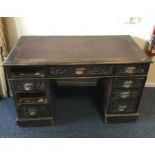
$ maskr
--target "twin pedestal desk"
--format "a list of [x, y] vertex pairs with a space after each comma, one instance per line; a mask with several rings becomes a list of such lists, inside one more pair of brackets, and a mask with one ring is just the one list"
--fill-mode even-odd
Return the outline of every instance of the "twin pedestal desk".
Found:
[[53, 110], [54, 110], [53, 104], [54, 102], [53, 95], [57, 80], [62, 79], [80, 79], [84, 78], [85, 80], [94, 78], [98, 81], [96, 85], [99, 89], [99, 95], [101, 99], [103, 118], [105, 122], [122, 122], [135, 120], [139, 117], [138, 109], [146, 79], [149, 67], [151, 61], [132, 39], [130, 36], [126, 36], [121, 36], [24, 36], [20, 38], [14, 49], [13, 49], [4, 63], [4, 67], [6, 71], [16, 107], [17, 115], [18, 116], [17, 121], [18, 125], [24, 126], [41, 125], [49, 125], [53, 124], [54, 116]]

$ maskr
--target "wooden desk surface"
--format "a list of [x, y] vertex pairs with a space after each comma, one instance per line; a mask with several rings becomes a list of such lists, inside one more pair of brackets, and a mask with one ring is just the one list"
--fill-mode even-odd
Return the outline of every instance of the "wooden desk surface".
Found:
[[146, 63], [151, 61], [133, 40], [130, 36], [125, 35], [121, 36], [24, 36], [20, 38], [17, 44], [8, 57], [4, 63], [4, 66], [15, 65], [38, 65], [67, 64], [97, 64], [132, 63]]

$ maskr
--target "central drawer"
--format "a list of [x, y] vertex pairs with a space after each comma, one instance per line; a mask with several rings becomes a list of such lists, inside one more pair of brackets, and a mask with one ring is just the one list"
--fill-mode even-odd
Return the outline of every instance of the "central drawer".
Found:
[[101, 76], [112, 75], [113, 73], [113, 65], [66, 65], [60, 66], [60, 65], [58, 66], [50, 66], [49, 68], [49, 72], [48, 76], [53, 77], [77, 77], [84, 76], [82, 77]]

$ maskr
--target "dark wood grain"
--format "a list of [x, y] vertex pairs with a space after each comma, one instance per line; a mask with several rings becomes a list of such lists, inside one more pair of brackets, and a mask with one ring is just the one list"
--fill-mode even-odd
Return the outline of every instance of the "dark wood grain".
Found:
[[151, 61], [138, 46], [133, 40], [130, 36], [22, 36], [19, 40], [15, 48], [11, 52], [11, 53], [3, 65], [34, 65], [41, 64], [39, 65], [56, 64], [92, 64], [96, 63], [100, 64], [119, 63], [146, 63]]

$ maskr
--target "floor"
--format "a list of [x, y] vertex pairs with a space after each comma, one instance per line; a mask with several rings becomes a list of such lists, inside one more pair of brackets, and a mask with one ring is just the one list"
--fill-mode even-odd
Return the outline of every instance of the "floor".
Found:
[[155, 137], [155, 88], [145, 88], [143, 94], [140, 107], [140, 115], [139, 119], [135, 122], [125, 123], [117, 123], [105, 124], [102, 120], [97, 104], [96, 87], [81, 87], [83, 88], [75, 87], [66, 87], [64, 88], [60, 88], [57, 92], [55, 107], [55, 125], [46, 127], [21, 127], [17, 126], [15, 121], [16, 115], [14, 103], [12, 98], [8, 98], [0, 101], [0, 137], [44, 137], [62, 138], [64, 137], [83, 138], [81, 137], [88, 138], [95, 138], [110, 137], [114, 138], [118, 137], [122, 138], [129, 137]]

